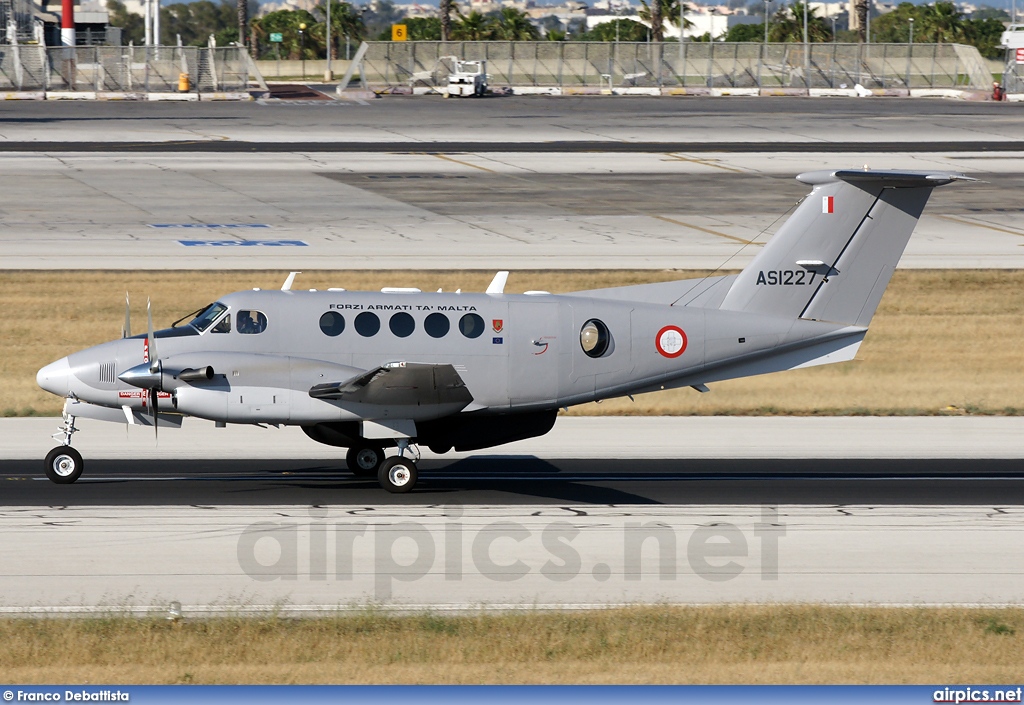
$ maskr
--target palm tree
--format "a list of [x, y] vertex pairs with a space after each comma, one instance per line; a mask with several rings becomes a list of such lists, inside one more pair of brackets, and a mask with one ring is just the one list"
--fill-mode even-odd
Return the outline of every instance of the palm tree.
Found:
[[540, 36], [539, 31], [530, 21], [528, 16], [524, 11], [509, 7], [504, 7], [494, 19], [492, 26], [492, 35], [494, 39], [510, 41], [536, 41]]
[[468, 15], [463, 15], [456, 9], [459, 19], [452, 31], [452, 39], [474, 41], [490, 40], [493, 35], [493, 24], [492, 19], [476, 10], [471, 11]]
[[647, 0], [641, 0], [641, 8], [638, 13], [641, 20], [649, 24], [652, 30], [651, 35], [653, 41], [662, 41], [664, 37], [664, 23], [667, 19], [671, 25], [679, 26], [682, 19], [682, 30], [694, 27], [693, 23], [681, 16], [691, 9], [686, 3], [682, 3], [678, 0], [651, 0], [650, 4]]
[[[781, 9], [777, 12], [769, 30], [769, 42], [803, 42], [804, 36], [804, 4], [800, 2], [794, 2], [791, 7]], [[808, 42], [829, 42], [832, 38], [831, 31], [823, 18], [815, 16], [816, 9], [808, 7], [807, 12], [808, 23], [807, 30]]]
[[237, 15], [239, 34], [239, 44], [245, 47], [247, 35], [248, 13], [248, 0], [237, 0]]
[[642, 7], [638, 13], [639, 17], [651, 27], [651, 40], [655, 42], [659, 42], [663, 40], [664, 32], [664, 15], [663, 8], [664, 4], [663, 0], [651, 0], [650, 4], [645, 0], [641, 0]]
[[924, 13], [921, 30], [924, 36], [939, 44], [945, 41], [955, 41], [963, 37], [965, 27], [961, 14], [952, 2], [940, 1], [931, 6], [923, 9]]
[[859, 39], [862, 43], [866, 41], [866, 35], [868, 12], [867, 0], [854, 0], [854, 14], [856, 14]]
[[[331, 33], [333, 46], [329, 48], [332, 58], [337, 58], [336, 46], [346, 35], [351, 42], [358, 43], [365, 38], [366, 30], [361, 13], [350, 3], [337, 0], [328, 0], [331, 4]], [[327, 12], [326, 2], [315, 8], [317, 13], [326, 18]]]
[[451, 35], [451, 22], [452, 0], [440, 0], [439, 5], [439, 13], [441, 24], [441, 41], [448, 41]]

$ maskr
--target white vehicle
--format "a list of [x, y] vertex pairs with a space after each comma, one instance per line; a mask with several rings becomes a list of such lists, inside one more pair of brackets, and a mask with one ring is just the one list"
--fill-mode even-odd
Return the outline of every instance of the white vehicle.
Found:
[[455, 96], [465, 97], [470, 96], [478, 97], [484, 95], [487, 90], [486, 60], [472, 61], [456, 61], [454, 63], [454, 70], [449, 74], [447, 92], [446, 97]]
[[1024, 48], [1024, 24], [1010, 24], [1002, 34], [1000, 41], [1000, 46], [1010, 49]]

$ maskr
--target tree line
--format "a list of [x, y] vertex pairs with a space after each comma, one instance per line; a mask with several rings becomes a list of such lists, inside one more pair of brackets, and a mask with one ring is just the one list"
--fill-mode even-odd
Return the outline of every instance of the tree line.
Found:
[[[330, 5], [332, 57], [343, 57], [363, 40], [390, 41], [392, 24], [405, 24], [412, 41], [541, 41], [619, 41], [628, 42], [663, 41], [666, 24], [687, 29], [693, 26], [685, 17], [691, 8], [680, 0], [642, 0], [638, 13], [642, 22], [620, 17], [587, 30], [581, 20], [565, 23], [553, 15], [534, 22], [524, 11], [507, 7], [487, 14], [474, 10], [464, 14], [451, 0], [441, 0], [438, 16], [407, 18], [388, 0], [381, 0], [372, 6], [358, 6], [339, 0], [326, 0], [312, 10], [278, 10], [256, 18], [258, 3], [254, 0], [198, 0], [168, 5], [161, 7], [161, 44], [176, 44], [179, 36], [184, 45], [206, 45], [211, 34], [220, 47], [239, 40], [240, 28], [244, 28], [246, 42], [258, 58], [317, 59], [327, 55], [327, 1]], [[998, 44], [1006, 13], [999, 11], [981, 12], [969, 19], [947, 0], [939, 0], [930, 6], [903, 2], [892, 12], [871, 18], [871, 41], [882, 43], [957, 43], [974, 44], [988, 59], [1003, 56]], [[766, 23], [733, 25], [724, 37], [698, 36], [693, 41], [763, 42], [767, 26], [768, 42], [802, 42], [804, 37], [804, 3], [796, 1], [771, 13]], [[838, 27], [831, 19], [818, 16], [814, 8], [807, 7], [807, 37], [810, 42], [865, 41], [866, 11], [857, 33]], [[107, 0], [113, 26], [122, 26], [124, 41], [143, 42], [143, 21], [140, 15], [128, 13], [120, 0]], [[282, 42], [270, 42], [274, 34], [280, 35]]]

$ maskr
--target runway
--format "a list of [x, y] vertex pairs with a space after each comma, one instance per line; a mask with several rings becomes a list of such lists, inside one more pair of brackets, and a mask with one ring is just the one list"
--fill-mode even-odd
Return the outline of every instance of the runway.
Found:
[[[191, 614], [277, 609], [296, 614], [373, 605], [386, 609], [562, 608], [629, 603], [812, 602], [891, 604], [1016, 604], [1023, 598], [1024, 421], [1019, 417], [839, 418], [695, 418], [562, 418], [550, 435], [481, 453], [423, 457], [421, 484], [410, 495], [394, 496], [345, 472], [339, 450], [315, 445], [295, 429], [215, 428], [202, 422], [160, 432], [83, 421], [74, 443], [86, 457], [86, 475], [73, 486], [56, 486], [41, 478], [41, 459], [50, 446], [55, 419], [0, 419], [0, 613], [164, 610], [175, 599]], [[744, 266], [806, 190], [791, 177], [805, 170], [861, 166], [965, 171], [985, 182], [937, 192], [900, 267], [1024, 267], [1024, 235], [1017, 195], [1024, 180], [1021, 106], [889, 100], [717, 99], [501, 99], [467, 102], [396, 98], [318, 107], [246, 104], [0, 104], [0, 259], [6, 269], [323, 268], [680, 268]]]
[[901, 604], [1007, 604], [1021, 600], [1024, 468], [1024, 420], [1017, 418], [569, 418], [560, 419], [551, 435], [484, 452], [424, 457], [420, 485], [410, 495], [391, 495], [345, 472], [337, 450], [313, 444], [292, 429], [216, 428], [199, 422], [162, 433], [157, 448], [150, 431], [84, 422], [76, 443], [86, 457], [86, 473], [76, 485], [58, 487], [40, 478], [39, 465], [53, 419], [10, 419], [0, 422], [0, 527], [6, 539], [0, 550], [0, 612], [88, 611], [100, 606], [146, 612], [178, 599], [196, 614], [279, 605], [298, 614], [371, 604], [398, 609], [569, 607], [660, 601], [683, 603], [808, 601]]

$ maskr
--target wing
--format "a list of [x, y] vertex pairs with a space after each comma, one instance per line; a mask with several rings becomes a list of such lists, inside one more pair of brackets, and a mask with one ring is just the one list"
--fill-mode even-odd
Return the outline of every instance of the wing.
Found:
[[353, 403], [395, 406], [419, 406], [461, 404], [461, 409], [473, 401], [472, 395], [452, 364], [435, 364], [400, 362], [381, 366], [341, 382], [314, 385], [309, 391], [310, 396], [317, 399], [336, 400]]

